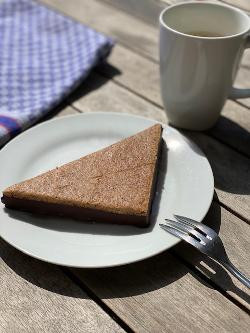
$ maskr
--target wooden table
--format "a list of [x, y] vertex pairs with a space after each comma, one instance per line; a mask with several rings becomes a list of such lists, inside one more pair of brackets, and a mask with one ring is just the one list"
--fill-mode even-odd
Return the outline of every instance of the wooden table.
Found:
[[[0, 245], [1, 256], [0, 267], [0, 332], [133, 332], [248, 332], [250, 325], [250, 292], [218, 264], [200, 254], [188, 245], [182, 243], [168, 251], [145, 261], [122, 267], [103, 269], [70, 269], [49, 264], [36, 260], [21, 253], [1, 240]], [[164, 122], [168, 121], [163, 109], [159, 88], [158, 47], [158, 30], [156, 18], [162, 7], [168, 5], [170, 1], [164, 3], [153, 0], [146, 0], [141, 8], [142, 1], [128, 1], [126, 7], [122, 1], [76, 0], [72, 1], [52, 0], [43, 0], [46, 4], [98, 30], [116, 38], [117, 43], [106, 65], [95, 70], [79, 89], [54, 112], [54, 116], [104, 110], [137, 114]], [[213, 129], [202, 133], [186, 133], [203, 149], [211, 164], [215, 179], [215, 192], [213, 202], [204, 222], [217, 229], [234, 264], [250, 276], [250, 229], [249, 225], [250, 209], [250, 98], [242, 100], [228, 100], [217, 124]], [[250, 88], [250, 52], [246, 52], [236, 82], [236, 86]], [[226, 0], [222, 1], [234, 4], [250, 12], [250, 0]]]

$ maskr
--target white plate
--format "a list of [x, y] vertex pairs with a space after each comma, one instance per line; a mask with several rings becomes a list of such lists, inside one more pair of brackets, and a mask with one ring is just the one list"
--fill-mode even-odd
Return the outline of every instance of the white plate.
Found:
[[[159, 175], [157, 193], [153, 203], [152, 223], [150, 228], [144, 229], [128, 226], [118, 226], [106, 224], [89, 224], [66, 219], [37, 217], [30, 214], [16, 211], [7, 211], [2, 203], [0, 207], [0, 234], [2, 238], [15, 247], [27, 254], [45, 261], [66, 266], [81, 267], [104, 267], [120, 265], [130, 263], [153, 256], [175, 245], [179, 240], [161, 229], [159, 225], [166, 218], [172, 218], [174, 214], [184, 215], [201, 222], [207, 212], [212, 200], [214, 187], [213, 174], [207, 159], [197, 146], [173, 128], [166, 126], [163, 132], [163, 137], [169, 150], [164, 149]], [[110, 113], [91, 113], [54, 119], [41, 124], [21, 134], [4, 147], [0, 153], [0, 177], [1, 191], [7, 186], [31, 177], [109, 145], [123, 138], [134, 134], [156, 123], [152, 120], [129, 115]]]

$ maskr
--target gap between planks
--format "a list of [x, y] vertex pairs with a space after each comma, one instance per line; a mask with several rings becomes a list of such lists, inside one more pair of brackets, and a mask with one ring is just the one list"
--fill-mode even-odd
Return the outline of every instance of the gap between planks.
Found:
[[[239, 300], [223, 289], [220, 285], [215, 282], [205, 274], [194, 266], [194, 265], [189, 262], [180, 254], [174, 248], [169, 250], [169, 253], [172, 255], [184, 265], [194, 272], [199, 279], [204, 281], [212, 287], [219, 292], [230, 301], [235, 305], [245, 312], [246, 314], [250, 315], [250, 310], [248, 307], [248, 303], [244, 304]], [[250, 299], [250, 298], [246, 293], [248, 299], [247, 303]]]
[[[224, 202], [220, 200], [219, 199], [217, 196], [214, 196], [213, 200], [218, 203], [225, 209], [229, 212], [233, 214], [249, 225], [249, 219], [246, 218], [246, 217], [235, 210], [233, 209], [228, 205]], [[59, 112], [57, 116], [69, 115], [72, 114], [83, 113], [85, 112], [81, 110], [74, 106], [70, 105], [71, 106], [67, 106], [67, 108], [62, 110], [63, 111]], [[223, 145], [223, 142], [222, 143]]]
[[[187, 259], [184, 254], [183, 258], [183, 251], [178, 250], [178, 247], [175, 247], [169, 252], [174, 256], [176, 260], [180, 262], [195, 274], [197, 278], [202, 280], [210, 285], [224, 296], [235, 305], [239, 307], [248, 314], [250, 313], [245, 303], [240, 300], [236, 297], [225, 291], [221, 285], [220, 281], [209, 278], [204, 272], [197, 268], [190, 258], [192, 258], [192, 253]], [[72, 282], [76, 284], [99, 306], [119, 325], [127, 332], [134, 332], [126, 321], [125, 321], [108, 306], [96, 293], [89, 287], [70, 269], [61, 267], [61, 269], [72, 281]], [[73, 114], [82, 113], [81, 109], [77, 111], [76, 110], [68, 106], [60, 112], [57, 116], [64, 116], [69, 114]], [[240, 285], [236, 280], [236, 291]], [[190, 251], [190, 247], [186, 252], [184, 248], [185, 253]], [[218, 272], [218, 266], [217, 269]]]
[[[247, 268], [247, 261], [245, 257], [242, 261], [244, 251], [247, 247], [247, 242], [244, 247], [238, 240], [230, 251], [229, 241], [231, 242], [230, 238], [233, 234], [235, 238], [236, 232], [234, 226], [235, 223], [239, 224], [237, 217], [232, 217], [234, 216], [231, 211], [226, 213], [227, 207], [222, 207], [217, 203], [216, 194], [215, 196], [210, 211], [208, 215], [205, 219], [205, 223], [210, 225], [216, 222], [214, 229], [218, 228], [218, 223], [222, 223], [224, 230], [223, 236], [225, 237], [224, 243], [226, 241], [229, 252], [229, 256], [233, 258], [233, 262], [241, 269]], [[224, 290], [223, 280], [220, 280], [220, 276], [225, 276], [223, 269], [219, 269], [219, 265], [215, 265], [217, 272], [216, 276], [210, 275], [208, 279], [206, 272], [202, 271], [202, 273], [198, 265], [198, 269], [193, 261], [192, 256], [186, 256], [185, 252], [190, 252], [190, 247], [188, 251], [181, 251], [180, 253], [177, 246], [177, 256], [181, 257], [187, 263], [189, 268], [193, 267], [193, 272], [199, 275], [199, 276], [204, 275], [206, 281], [210, 280], [213, 287], [216, 285], [216, 289], [221, 292], [224, 296], [228, 294], [228, 299], [235, 303], [237, 305], [241, 304], [241, 307], [244, 308], [247, 313], [249, 313], [249, 309], [246, 305], [246, 301], [239, 300], [238, 296]], [[240, 283], [235, 279], [233, 278], [234, 284], [229, 283], [227, 278], [226, 287], [230, 288], [234, 290], [238, 290], [242, 287]], [[238, 229], [238, 235], [240, 232], [241, 238], [247, 235], [247, 226], [241, 225], [236, 226]], [[215, 212], [217, 210], [218, 212], [218, 205], [223, 212], [224, 219], [220, 218], [221, 222], [219, 222]], [[235, 221], [228, 224], [226, 229], [225, 227], [225, 221]], [[241, 252], [240, 259], [242, 260], [238, 260], [239, 251]], [[73, 108], [70, 112], [77, 113]], [[203, 261], [207, 262], [204, 260], [205, 256], [203, 256]], [[234, 253], [234, 249], [238, 250]], [[215, 206], [217, 209], [213, 210]], [[117, 322], [119, 323], [119, 319]]]
[[22, 333], [43, 332], [65, 333], [72, 332], [78, 333], [83, 332], [95, 333], [124, 332], [124, 330], [80, 288], [60, 270], [58, 266], [41, 261], [24, 254], [8, 244], [4, 240], [0, 239], [1, 256], [0, 261], [0, 275], [1, 289], [0, 300], [1, 304], [0, 313], [0, 332], [18, 332]]
[[[250, 167], [250, 159], [245, 157], [234, 150], [203, 133], [187, 132], [183, 134], [190, 136], [206, 154], [210, 162], [214, 172], [215, 178], [215, 185], [218, 191], [219, 200], [226, 205], [237, 211], [237, 213], [243, 216], [248, 220], [249, 214], [248, 196], [242, 194], [249, 193], [250, 189], [249, 184], [243, 180], [248, 178]], [[124, 89], [118, 86], [111, 80], [107, 82], [105, 78], [96, 73], [92, 73], [81, 89], [71, 96], [71, 102], [78, 110], [93, 112], [91, 111], [109, 110], [111, 107], [114, 112], [123, 112], [141, 115], [166, 123], [166, 116], [161, 108], [154, 106], [143, 99]], [[102, 89], [96, 88], [96, 81], [98, 84]], [[238, 173], [241, 174], [241, 178], [238, 177]], [[230, 178], [230, 183], [227, 182]]]
[[[128, 49], [129, 45], [133, 44], [132, 51], [130, 47], [130, 55], [136, 60], [136, 54], [138, 56], [138, 43], [134, 43], [134, 35], [123, 36], [120, 32], [114, 31], [115, 25], [108, 22], [103, 22], [100, 27], [98, 21], [90, 16], [93, 14], [94, 10], [102, 10], [108, 16], [118, 11], [109, 6], [101, 4], [94, 0], [91, 5], [84, 3], [84, 11], [80, 6], [79, 13], [75, 11], [75, 7], [68, 4], [60, 7], [60, 9], [78, 20], [90, 25], [112, 35], [117, 35], [119, 42], [111, 54], [110, 59], [121, 66], [118, 62], [118, 56], [114, 58], [112, 53], [122, 55], [120, 44], [121, 42], [125, 45], [124, 49]], [[239, 152], [248, 153], [249, 155], [249, 151], [239, 138], [237, 131], [239, 131], [241, 124], [234, 123], [235, 116], [233, 112], [225, 107], [226, 114], [230, 111], [230, 115], [229, 120], [224, 117], [221, 118], [215, 128], [210, 134], [215, 138], [226, 144]], [[139, 30], [146, 29], [149, 39], [142, 45], [143, 55], [141, 56], [145, 58], [145, 54], [155, 52], [156, 44], [155, 36], [156, 32], [155, 28], [150, 28], [144, 23], [139, 23]], [[162, 107], [159, 92], [157, 93], [153, 90], [153, 94], [151, 93], [147, 95], [136, 89], [130, 89], [128, 82], [122, 82], [122, 79], [114, 77], [113, 80], [118, 84], [144, 98], [155, 105]], [[248, 83], [248, 71], [242, 69], [239, 73], [236, 81], [239, 87], [246, 87]], [[239, 109], [237, 118], [247, 119], [241, 114], [248, 111], [243, 105], [247, 106], [249, 104], [247, 99], [244, 100], [241, 100]], [[122, 21], [130, 20], [129, 23], [134, 24], [137, 22], [132, 16], [127, 18], [125, 13], [118, 12], [119, 19]], [[145, 62], [145, 66], [150, 67], [151, 76], [154, 68], [155, 73], [158, 72], [158, 65], [154, 64], [150, 65], [149, 61], [153, 62], [147, 58], [148, 62]], [[44, 2], [55, 7], [59, 5], [57, 0], [48, 0]], [[227, 136], [229, 126], [230, 124], [235, 135], [231, 138]], [[234, 102], [228, 100], [227, 104], [236, 109], [233, 105]], [[154, 80], [157, 78], [157, 87], [159, 87], [159, 80], [154, 74]], [[80, 5], [79, 1], [74, 1], [75, 6]], [[106, 77], [110, 77], [107, 72], [103, 73]], [[244, 141], [248, 140], [247, 135], [244, 135]], [[148, 47], [145, 46], [148, 42], [150, 46]], [[231, 120], [231, 114], [233, 117], [233, 123]], [[129, 66], [125, 67], [129, 71]], [[242, 131], [245, 130], [243, 125]], [[140, 83], [137, 87], [140, 88]], [[129, 31], [132, 35], [131, 29]]]
[[[222, 117], [220, 117], [216, 125], [211, 129], [205, 132], [203, 132], [212, 137], [221, 143], [243, 155], [248, 158], [250, 157], [250, 151], [247, 146], [242, 146], [242, 142], [239, 146], [233, 139], [235, 139], [230, 137], [223, 135], [220, 130], [225, 131], [226, 129], [225, 125], [222, 124], [229, 120], [223, 116], [228, 116], [229, 110], [230, 105], [230, 111], [234, 117], [235, 111], [231, 112], [231, 110], [237, 110], [243, 114], [245, 112], [249, 113], [249, 111], [245, 105], [240, 103], [235, 100], [228, 100], [222, 112]], [[127, 85], [115, 78], [109, 75], [104, 71], [101, 68], [96, 70], [97, 73], [111, 80], [116, 84], [121, 87], [143, 99], [155, 106], [163, 110], [164, 112], [164, 108], [160, 102], [153, 99], [144, 94], [134, 90]], [[238, 104], [238, 107], [234, 106]], [[233, 120], [231, 125], [232, 127]], [[224, 117], [225, 119], [221, 118]]]
[[102, 299], [97, 296], [87, 285], [72, 272], [69, 268], [60, 266], [60, 268], [63, 274], [65, 275], [75, 284], [85, 293], [89, 296], [89, 298], [93, 300], [104, 312], [108, 314], [110, 318], [111, 318], [125, 331], [129, 333], [134, 333], [130, 326], [109, 307], [102, 301]]
[[[232, 315], [231, 310], [234, 308], [233, 312], [239, 309], [238, 303], [227, 298], [211, 285], [209, 281], [204, 279], [177, 258], [169, 253], [169, 250], [165, 252], [147, 260], [129, 265], [99, 270], [70, 269], [76, 276], [87, 284], [90, 289], [110, 307], [127, 321], [132, 328], [136, 331], [142, 326], [140, 331], [153, 332], [173, 332], [175, 327], [178, 325], [179, 332], [200, 332], [203, 326], [202, 332], [214, 331], [219, 332], [220, 330], [229, 331], [229, 326], [234, 328], [233, 332], [237, 332]], [[247, 327], [249, 318], [247, 311], [240, 309], [244, 315], [244, 322], [237, 320], [237, 328], [244, 331], [243, 327], [238, 326], [238, 324]], [[181, 323], [178, 320], [180, 312], [183, 315]], [[146, 315], [148, 319], [144, 321]]]

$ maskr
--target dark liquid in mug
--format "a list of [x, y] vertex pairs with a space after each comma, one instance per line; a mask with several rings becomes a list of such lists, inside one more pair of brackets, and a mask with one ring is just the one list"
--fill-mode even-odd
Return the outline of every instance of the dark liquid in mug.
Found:
[[204, 31], [193, 31], [189, 32], [185, 32], [186, 34], [195, 36], [204, 37], [223, 37], [224, 35], [217, 33], [208, 32]]

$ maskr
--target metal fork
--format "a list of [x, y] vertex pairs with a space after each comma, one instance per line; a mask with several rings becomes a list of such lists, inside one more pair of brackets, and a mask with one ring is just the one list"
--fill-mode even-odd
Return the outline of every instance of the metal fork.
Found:
[[235, 267], [230, 261], [227, 255], [222, 242], [220, 238], [216, 232], [209, 227], [203, 224], [189, 218], [177, 215], [174, 215], [177, 221], [166, 219], [166, 224], [160, 224], [161, 227], [166, 231], [177, 237], [182, 239], [196, 248], [201, 252], [207, 255], [211, 258], [218, 262], [223, 266], [230, 272], [240, 281], [246, 286], [250, 289], [250, 279], [248, 278]]

